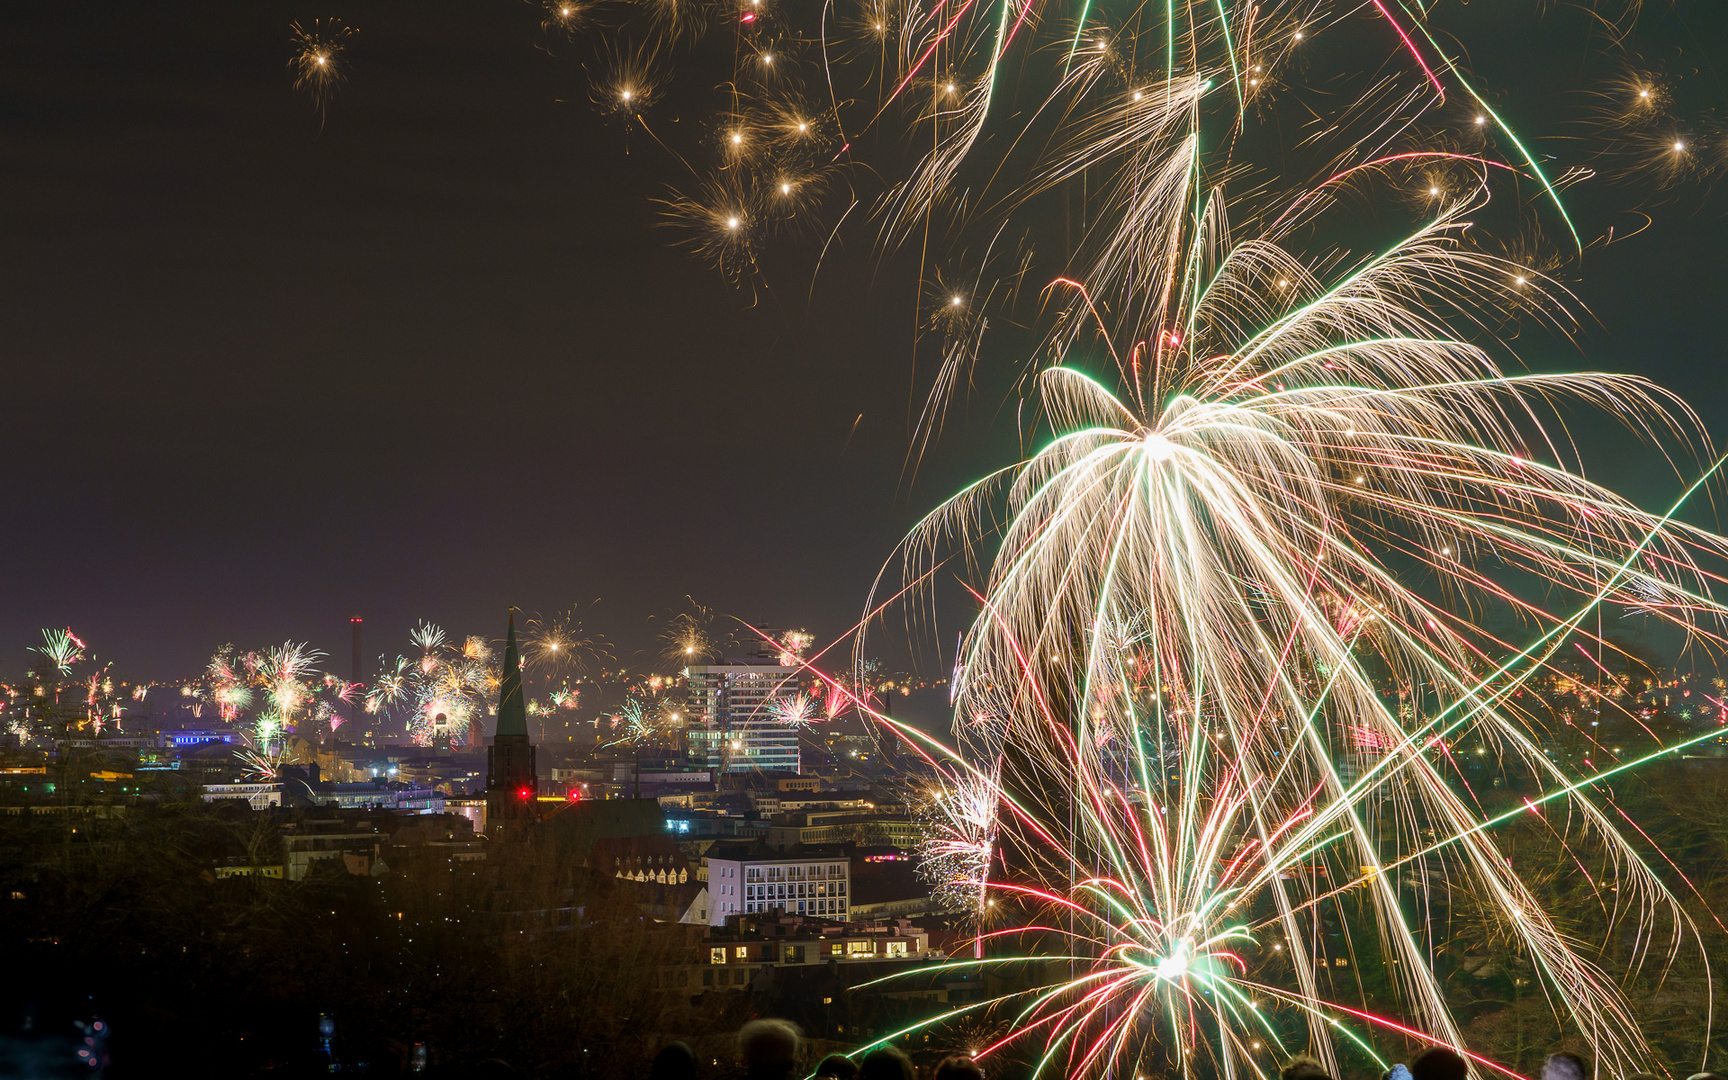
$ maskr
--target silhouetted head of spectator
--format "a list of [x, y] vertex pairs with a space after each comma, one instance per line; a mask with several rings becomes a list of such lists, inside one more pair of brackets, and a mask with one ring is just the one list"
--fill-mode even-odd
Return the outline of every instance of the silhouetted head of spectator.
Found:
[[787, 1021], [775, 1019], [762, 1019], [748, 1022], [739, 1032], [739, 1056], [749, 1080], [789, 1080], [796, 1069], [799, 1045], [799, 1033], [796, 1027]]
[[657, 1054], [651, 1065], [649, 1080], [696, 1080], [697, 1070], [693, 1050], [683, 1041], [676, 1041], [669, 1044]]
[[1544, 1062], [1541, 1073], [1541, 1080], [1589, 1080], [1590, 1070], [1582, 1058], [1572, 1053], [1560, 1052], [1548, 1056]]
[[863, 1058], [860, 1064], [859, 1080], [915, 1080], [915, 1071], [911, 1061], [904, 1052], [890, 1046], [884, 1046], [872, 1051]]
[[932, 1075], [932, 1080], [985, 1080], [985, 1073], [982, 1067], [969, 1056], [955, 1055], [944, 1058], [937, 1066]]
[[1433, 1047], [1417, 1056], [1409, 1065], [1413, 1080], [1465, 1080], [1468, 1076], [1468, 1064], [1460, 1054], [1443, 1047]]
[[1721, 1075], [1713, 1072], [1702, 1072], [1693, 1075], [1687, 1080], [1726, 1080]]
[[1287, 1062], [1280, 1071], [1280, 1080], [1332, 1080], [1322, 1063], [1311, 1057], [1299, 1055]]
[[859, 1065], [847, 1057], [837, 1054], [831, 1054], [823, 1059], [818, 1065], [814, 1076], [828, 1078], [832, 1080], [856, 1080], [860, 1072]]

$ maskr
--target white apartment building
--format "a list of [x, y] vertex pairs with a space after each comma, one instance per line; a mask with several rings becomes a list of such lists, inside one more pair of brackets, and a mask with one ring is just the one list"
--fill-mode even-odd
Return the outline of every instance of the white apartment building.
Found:
[[227, 799], [239, 799], [247, 801], [252, 809], [261, 810], [282, 805], [283, 785], [278, 781], [265, 782], [221, 783], [203, 784], [202, 789], [203, 801], [214, 802]]
[[729, 859], [711, 854], [705, 858], [709, 896], [709, 925], [723, 926], [728, 916], [776, 911], [843, 921], [848, 917], [851, 866], [845, 856], [837, 852], [807, 852], [797, 855], [752, 855]]
[[693, 665], [687, 669], [689, 726], [686, 733], [688, 755], [693, 764], [719, 773], [767, 771], [800, 772], [801, 762], [798, 731], [775, 718], [772, 706], [775, 697], [791, 697], [799, 691], [799, 669], [767, 659], [745, 659], [710, 665]]

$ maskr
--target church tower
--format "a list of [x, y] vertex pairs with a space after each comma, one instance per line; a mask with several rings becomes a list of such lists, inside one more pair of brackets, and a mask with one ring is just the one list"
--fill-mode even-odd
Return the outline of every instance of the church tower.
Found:
[[537, 818], [538, 796], [535, 750], [529, 737], [517, 639], [512, 614], [510, 621], [502, 669], [495, 736], [488, 750], [488, 772], [486, 792], [487, 831], [492, 839], [515, 839]]

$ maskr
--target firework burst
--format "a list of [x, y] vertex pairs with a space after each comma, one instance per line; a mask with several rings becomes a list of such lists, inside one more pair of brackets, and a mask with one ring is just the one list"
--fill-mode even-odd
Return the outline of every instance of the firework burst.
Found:
[[604, 637], [586, 630], [577, 608], [573, 607], [546, 619], [537, 615], [527, 621], [524, 635], [523, 658], [525, 671], [546, 680], [562, 682], [570, 678], [591, 675], [597, 665], [610, 658], [610, 649]]
[[[1300, 1030], [1337, 1075], [1340, 1039], [1367, 1048], [1375, 1027], [1457, 1046], [1459, 1033], [1429, 962], [1440, 931], [1405, 911], [1400, 891], [1452, 889], [1491, 901], [1558, 1007], [1575, 1020], [1608, 1069], [1643, 1069], [1649, 1056], [1622, 990], [1538, 905], [1520, 870], [1486, 835], [1493, 818], [1454, 788], [1449, 744], [1466, 735], [1517, 759], [1608, 848], [1622, 898], [1651, 920], [1678, 907], [1586, 790], [1544, 755], [1513, 695], [1597, 606], [1629, 607], [1720, 642], [1707, 562], [1724, 545], [1582, 479], [1549, 403], [1567, 396], [1655, 437], [1695, 430], [1684, 408], [1641, 380], [1607, 375], [1512, 375], [1458, 326], [1567, 325], [1547, 260], [1494, 258], [1465, 232], [1502, 179], [1543, 193], [1543, 214], [1582, 248], [1552, 176], [1470, 84], [1419, 5], [1274, 3], [1059, 9], [1030, 0], [926, 6], [869, 3], [801, 29], [798, 10], [764, 0], [711, 8], [674, 2], [654, 7], [662, 44], [716, 26], [734, 66], [722, 99], [675, 154], [696, 180], [664, 201], [689, 246], [738, 283], [759, 279], [769, 243], [825, 209], [821, 195], [860, 175], [859, 141], [916, 146], [870, 194], [853, 187], [834, 230], [861, 204], [887, 250], [919, 237], [922, 328], [943, 344], [914, 444], [919, 454], [976, 368], [992, 312], [1012, 303], [1033, 262], [1010, 242], [1025, 207], [1079, 206], [1079, 230], [1063, 237], [1046, 355], [1030, 382], [1054, 437], [1027, 460], [962, 493], [914, 531], [905, 548], [910, 582], [925, 580], [952, 543], [962, 565], [991, 550], [976, 590], [979, 612], [955, 657], [953, 751], [941, 750], [925, 872], [977, 903], [1009, 895], [1083, 976], [1037, 993], [1008, 1038], [1044, 1042], [1044, 1065], [1080, 1078], [1144, 1067], [1191, 1075], [1265, 1074], [1255, 1051]], [[1276, 111], [1314, 37], [1365, 18], [1393, 54], [1314, 126], [1326, 177], [1295, 200], [1226, 204], [1251, 127]], [[1287, 247], [1344, 197], [1387, 192], [1424, 224], [1372, 256], [1305, 259]], [[1394, 990], [1373, 1009], [1347, 1001], [1322, 971], [1317, 942], [1330, 933], [1387, 962]], [[1695, 170], [1699, 142], [1635, 103], [1621, 122], [1662, 170]], [[668, 658], [687, 665], [714, 654], [705, 617], [685, 615], [668, 633]], [[1497, 641], [1474, 615], [1494, 603], [1537, 625], [1536, 643]], [[830, 695], [919, 742], [869, 707], [872, 681], [859, 669], [849, 687], [823, 676]], [[594, 99], [639, 121], [616, 79], [602, 79]], [[1675, 913], [1671, 942], [1644, 936], [1638, 961], [1676, 949], [1687, 928]], [[929, 250], [955, 236], [964, 257]], [[616, 56], [668, 52], [610, 44]], [[791, 141], [785, 120], [812, 124]]]
[[967, 911], [982, 920], [1000, 824], [1001, 790], [997, 765], [987, 772], [973, 774], [964, 770], [944, 770], [936, 786], [916, 802], [917, 817], [925, 826], [919, 849], [921, 874], [932, 884], [937, 901], [945, 907]]
[[768, 714], [775, 722], [797, 729], [808, 728], [820, 718], [819, 706], [815, 698], [808, 694], [800, 692], [796, 694], [773, 696], [767, 703]]
[[[1371, 1055], [1371, 1041], [1393, 1030], [1458, 1047], [1461, 1035], [1426, 958], [1443, 931], [1406, 913], [1400, 891], [1446, 886], [1486, 899], [1604, 1061], [1628, 1071], [1649, 1060], [1633, 1009], [1616, 984], [1537, 902], [1520, 871], [1488, 836], [1481, 810], [1453, 785], [1449, 744], [1467, 735], [1518, 759], [1606, 845], [1621, 893], [1673, 935], [1644, 949], [1669, 956], [1692, 931], [1676, 902], [1586, 789], [1545, 754], [1512, 696], [1598, 605], [1633, 607], [1719, 643], [1723, 610], [1710, 596], [1725, 542], [1639, 508], [1562, 466], [1568, 448], [1541, 424], [1548, 401], [1567, 395], [1655, 436], [1696, 431], [1684, 407], [1639, 379], [1609, 375], [1504, 375], [1484, 349], [1447, 333], [1440, 315], [1537, 281], [1457, 242], [1453, 208], [1387, 252], [1328, 278], [1267, 239], [1231, 244], [1215, 201], [1159, 222], [1156, 245], [1123, 255], [1144, 270], [1166, 267], [1161, 289], [1123, 292], [1110, 303], [1132, 335], [1118, 348], [1095, 295], [1071, 282], [1075, 311], [1038, 383], [1054, 438], [1025, 462], [964, 492], [918, 528], [907, 543], [910, 580], [953, 538], [970, 551], [995, 535], [998, 552], [959, 652], [954, 699], [959, 778], [1001, 798], [1006, 874], [986, 882], [975, 867], [986, 851], [971, 815], [937, 816], [931, 876], [1019, 896], [1030, 920], [1091, 966], [1088, 975], [1038, 994], [1016, 1036], [1044, 1039], [1045, 1064], [1079, 1077], [1121, 1066], [1258, 1072], [1252, 1044], [1282, 1045], [1294, 1021], [1335, 1071], [1340, 1039]], [[1396, 1002], [1350, 1002], [1313, 961], [1321, 926], [1342, 927], [1351, 950], [1383, 955], [1394, 974]], [[1507, 605], [1538, 626], [1538, 640], [1520, 649], [1483, 631], [1470, 613], [1484, 603]], [[1081, 367], [1081, 319], [1091, 318], [1104, 356]], [[1424, 687], [1428, 707], [1401, 710], [1387, 694]]]
[[308, 93], [319, 115], [322, 126], [332, 93], [346, 78], [346, 67], [342, 58], [347, 39], [355, 32], [336, 19], [313, 20], [309, 28], [303, 28], [298, 22], [291, 26], [294, 53], [288, 65], [295, 74], [294, 89]]
[[68, 676], [74, 666], [85, 658], [85, 644], [69, 629], [46, 629], [42, 630], [43, 644], [31, 649], [44, 658], [60, 676]]
[[496, 653], [484, 638], [471, 635], [458, 644], [452, 643], [444, 630], [435, 624], [421, 622], [410, 633], [410, 642], [420, 650], [417, 657], [398, 656], [393, 662], [380, 663], [380, 675], [364, 696], [369, 713], [396, 716], [405, 721], [409, 737], [419, 745], [471, 745], [477, 740], [483, 719], [500, 683]]
[[606, 745], [613, 746], [645, 746], [655, 741], [660, 733], [662, 719], [659, 710], [650, 703], [635, 697], [628, 697], [611, 718], [612, 729], [618, 736]]
[[669, 617], [659, 635], [663, 646], [662, 656], [665, 661], [679, 668], [696, 663], [706, 663], [724, 651], [732, 642], [731, 634], [719, 627], [719, 619], [712, 610], [686, 596], [686, 608]]

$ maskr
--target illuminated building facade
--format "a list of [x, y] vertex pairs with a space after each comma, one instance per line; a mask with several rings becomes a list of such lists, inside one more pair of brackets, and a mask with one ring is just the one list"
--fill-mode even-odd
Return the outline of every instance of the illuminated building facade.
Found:
[[721, 773], [773, 771], [799, 773], [801, 764], [798, 731], [774, 717], [772, 699], [798, 693], [798, 669], [767, 658], [731, 659], [721, 664], [694, 665], [687, 669], [689, 726], [686, 735], [688, 756], [691, 762]]
[[705, 857], [711, 926], [724, 926], [729, 917], [777, 912], [843, 921], [847, 918], [850, 899], [850, 862], [843, 852], [814, 850], [791, 855], [731, 852], [720, 849]]

